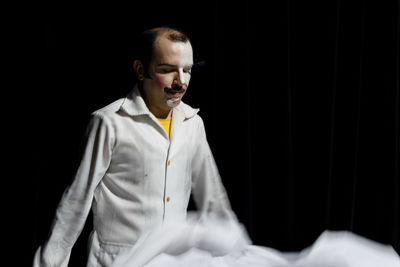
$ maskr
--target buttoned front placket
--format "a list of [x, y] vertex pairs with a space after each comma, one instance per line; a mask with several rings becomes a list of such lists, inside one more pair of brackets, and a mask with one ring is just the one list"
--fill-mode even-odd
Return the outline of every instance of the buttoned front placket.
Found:
[[181, 203], [176, 203], [176, 201], [180, 201], [177, 197], [177, 192], [174, 192], [174, 188], [176, 187], [175, 183], [183, 182], [185, 181], [178, 181], [175, 179], [182, 179], [182, 177], [178, 177], [174, 171], [178, 168], [173, 161], [171, 157], [173, 154], [173, 150], [178, 140], [176, 139], [180, 130], [181, 125], [185, 118], [184, 113], [178, 109], [174, 109], [172, 116], [170, 136], [169, 142], [169, 146], [166, 161], [164, 191], [163, 206], [164, 204], [163, 221], [164, 221], [169, 217], [169, 213], [173, 213], [174, 208]]
[[163, 221], [164, 223], [166, 212], [166, 205], [171, 201], [171, 197], [167, 194], [169, 194], [169, 192], [167, 189], [168, 180], [169, 168], [171, 164], [171, 162], [169, 158], [171, 146], [171, 142], [169, 139], [169, 144], [167, 152], [165, 171], [164, 183], [164, 187], [163, 204]]
[[[171, 140], [166, 132], [164, 128], [161, 124], [153, 114], [148, 114], [151, 120], [153, 121], [165, 140], [166, 144], [165, 147], [166, 151], [165, 155], [166, 155], [165, 161], [165, 165], [163, 191], [163, 198], [162, 202], [163, 208], [162, 220], [164, 223], [166, 211], [166, 205], [170, 202], [171, 198], [172, 197], [167, 196], [167, 192], [168, 192], [167, 188], [168, 180], [168, 168], [171, 163], [170, 159], [169, 159], [171, 144]], [[171, 124], [172, 122], [175, 119], [172, 119]], [[172, 133], [170, 135], [172, 138]]]

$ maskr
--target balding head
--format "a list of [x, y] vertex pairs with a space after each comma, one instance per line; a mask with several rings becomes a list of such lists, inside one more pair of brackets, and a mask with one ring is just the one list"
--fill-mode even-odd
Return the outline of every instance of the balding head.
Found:
[[178, 42], [184, 42], [182, 43], [190, 42], [190, 41], [187, 35], [181, 31], [174, 28], [168, 27], [159, 27], [149, 30], [152, 31], [158, 35], [155, 37], [165, 37], [171, 41]]
[[135, 45], [137, 48], [135, 52], [136, 56], [135, 56], [134, 60], [139, 60], [143, 65], [145, 73], [145, 76], [148, 76], [148, 68], [153, 55], [155, 45], [156, 41], [160, 38], [166, 38], [171, 41], [174, 42], [190, 43], [190, 40], [188, 36], [180, 30], [167, 26], [161, 26], [163, 27], [158, 27], [147, 30], [141, 33], [136, 40]]

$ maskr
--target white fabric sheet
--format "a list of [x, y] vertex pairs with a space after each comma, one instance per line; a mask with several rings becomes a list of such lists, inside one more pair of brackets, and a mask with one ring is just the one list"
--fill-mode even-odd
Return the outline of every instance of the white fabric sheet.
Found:
[[118, 256], [112, 267], [163, 267], [167, 266], [182, 267], [293, 267], [400, 267], [400, 257], [391, 246], [381, 244], [347, 231], [324, 231], [313, 245], [299, 252], [293, 253], [285, 253], [272, 248], [253, 245], [248, 237], [244, 227], [234, 221], [220, 218], [216, 215], [212, 215], [206, 220], [199, 220], [195, 213], [191, 213], [185, 222], [179, 221], [165, 224], [144, 236], [127, 252]]

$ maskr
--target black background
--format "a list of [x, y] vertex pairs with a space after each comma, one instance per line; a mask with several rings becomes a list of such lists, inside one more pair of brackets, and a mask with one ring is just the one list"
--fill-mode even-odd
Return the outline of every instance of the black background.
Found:
[[[11, 96], [5, 98], [6, 133], [11, 134], [5, 141], [10, 150], [7, 178], [17, 183], [12, 189], [11, 214], [12, 222], [23, 222], [18, 231], [23, 237], [23, 265], [29, 266], [34, 252], [45, 238], [62, 192], [73, 177], [85, 129], [91, 112], [127, 94], [134, 85], [132, 68], [133, 38], [142, 31], [155, 26], [166, 25], [176, 26], [186, 32], [192, 40], [196, 61], [206, 61], [206, 66], [193, 72], [191, 85], [183, 101], [198, 108], [205, 122], [208, 138], [234, 210], [249, 232], [254, 244], [271, 247], [284, 251], [297, 251], [311, 245], [323, 230], [350, 230], [366, 237], [393, 246], [399, 253], [399, 189], [399, 1], [298, 1], [249, 2], [152, 2], [122, 6], [107, 4], [86, 5], [43, 3], [33, 6], [13, 7], [13, 16], [5, 23], [9, 48], [5, 52], [10, 57], [11, 83], [6, 87]], [[87, 224], [72, 253], [71, 266], [85, 266], [86, 241], [91, 225]]]

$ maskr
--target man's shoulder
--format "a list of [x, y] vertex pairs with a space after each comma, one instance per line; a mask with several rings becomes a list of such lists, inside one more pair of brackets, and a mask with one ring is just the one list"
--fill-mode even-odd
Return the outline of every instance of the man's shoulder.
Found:
[[121, 106], [125, 99], [126, 98], [121, 98], [103, 107], [98, 109], [93, 112], [92, 113], [93, 116], [110, 117], [114, 114], [115, 114], [120, 110]]

